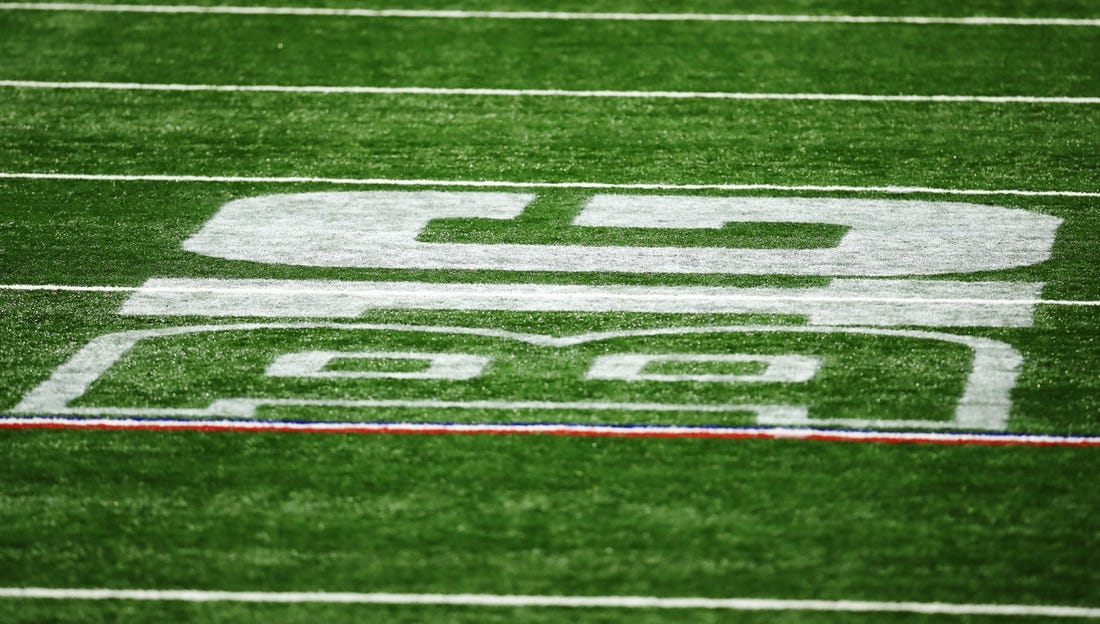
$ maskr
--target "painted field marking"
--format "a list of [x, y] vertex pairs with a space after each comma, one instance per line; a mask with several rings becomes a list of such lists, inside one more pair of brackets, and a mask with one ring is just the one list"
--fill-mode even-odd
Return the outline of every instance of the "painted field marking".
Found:
[[183, 14], [318, 16], [389, 18], [555, 20], [632, 21], [770, 22], [787, 23], [897, 24], [928, 25], [1003, 26], [1063, 26], [1100, 27], [1100, 19], [1082, 18], [987, 17], [891, 16], [815, 15], [680, 13], [577, 12], [537, 11], [486, 11], [287, 7], [101, 4], [65, 3], [0, 3], [0, 10], [70, 11], [87, 12]]
[[1023, 209], [926, 199], [895, 199], [596, 194], [586, 200], [569, 225], [578, 228], [619, 228], [715, 230], [731, 224], [829, 224], [847, 230], [834, 246], [808, 249], [756, 249], [723, 247], [448, 243], [420, 241], [420, 235], [435, 219], [472, 218], [513, 221], [538, 197], [533, 193], [439, 190], [372, 190], [267, 194], [226, 201], [199, 231], [182, 242], [184, 250], [212, 257], [280, 265], [371, 268], [626, 273], [694, 273], [814, 275], [861, 277], [970, 273], [1028, 266], [1048, 259], [1062, 219]]
[[1006, 604], [971, 604], [928, 602], [884, 602], [876, 601], [685, 597], [667, 598], [648, 596], [580, 596], [469, 594], [418, 594], [331, 592], [247, 592], [192, 590], [110, 589], [10, 587], [0, 589], [0, 598], [27, 599], [169, 601], [194, 602], [301, 603], [376, 604], [511, 607], [633, 608], [650, 609], [693, 609], [751, 611], [876, 612], [962, 615], [1039, 616], [1045, 617], [1100, 618], [1100, 608], [1072, 606]]
[[370, 310], [399, 309], [665, 313], [670, 314], [787, 314], [805, 317], [809, 325], [918, 326], [937, 327], [1030, 327], [1034, 320], [1034, 305], [1021, 302], [1038, 299], [1044, 284], [1037, 282], [969, 282], [942, 280], [834, 279], [827, 286], [805, 288], [549, 284], [529, 283], [507, 284], [478, 283], [366, 282], [325, 280], [203, 279], [153, 277], [122, 304], [119, 314], [131, 316], [185, 316], [287, 318], [355, 318]]
[[[599, 380], [678, 382], [685, 381], [719, 383], [798, 383], [807, 381], [815, 375], [821, 364], [820, 358], [796, 355], [718, 354], [663, 353], [659, 354], [610, 354], [598, 356], [585, 376], [586, 379]], [[758, 372], [721, 373], [658, 373], [646, 372], [646, 368], [654, 364], [671, 363], [694, 363], [727, 364], [752, 364], [763, 365]]]
[[[478, 355], [449, 353], [395, 352], [362, 351], [354, 352], [328, 351], [302, 351], [282, 354], [269, 365], [265, 372], [265, 376], [280, 377], [333, 379], [415, 379], [419, 380], [438, 379], [464, 380], [479, 377], [490, 362], [490, 357]], [[332, 361], [348, 359], [393, 360], [428, 364], [423, 370], [414, 371], [358, 370], [325, 370]]]
[[294, 85], [231, 85], [73, 81], [66, 82], [11, 80], [0, 80], [0, 87], [30, 89], [147, 91], [170, 92], [244, 92], [322, 94], [400, 95], [523, 97], [615, 98], [620, 99], [702, 99], [725, 100], [831, 101], [920, 103], [1065, 104], [1100, 104], [1100, 97], [992, 95], [897, 95], [873, 94], [792, 93], [665, 91], [577, 90], [553, 89], [455, 88]]
[[[751, 404], [690, 404], [599, 401], [520, 401], [474, 400], [452, 401], [432, 399], [417, 400], [355, 399], [264, 399], [232, 398], [214, 400], [205, 408], [68, 407], [55, 410], [32, 410], [36, 413], [45, 413], [95, 417], [114, 416], [128, 418], [183, 418], [196, 419], [229, 418], [246, 421], [255, 417], [257, 411], [263, 407], [324, 407], [373, 409], [468, 410], [500, 411], [513, 413], [527, 411], [555, 411], [675, 413], [741, 414], [752, 415], [759, 424], [790, 426], [812, 425], [817, 423], [846, 425], [848, 421], [811, 421], [804, 406], [761, 405]], [[884, 428], [932, 428], [928, 421], [879, 420], [858, 422], [861, 426], [869, 427], [881, 422], [887, 423]], [[951, 423], [934, 422], [934, 426], [950, 427]], [[18, 413], [31, 413], [17, 406], [14, 410]], [[519, 425], [532, 423], [511, 423]]]
[[[618, 410], [641, 411], [753, 412], [759, 425], [840, 426], [863, 428], [963, 429], [997, 431], [1006, 428], [1012, 403], [1011, 396], [1023, 357], [1011, 346], [996, 340], [936, 332], [859, 327], [753, 326], [680, 327], [598, 332], [560, 337], [484, 328], [415, 325], [317, 322], [313, 323], [249, 323], [185, 326], [115, 332], [94, 338], [12, 408], [13, 413], [88, 416], [110, 415], [127, 416], [206, 418], [251, 418], [262, 405], [385, 408], [403, 407], [440, 409], [447, 408], [501, 410]], [[384, 331], [476, 336], [517, 341], [541, 347], [565, 347], [620, 338], [717, 334], [721, 333], [830, 334], [889, 337], [936, 341], [965, 346], [973, 352], [972, 367], [951, 421], [840, 419], [811, 419], [804, 405], [748, 405], [581, 402], [289, 399], [227, 398], [213, 401], [205, 408], [70, 407], [70, 403], [84, 395], [91, 385], [143, 340], [210, 332], [270, 330], [322, 329], [352, 331]]]
[[[352, 283], [359, 285], [348, 288], [338, 287], [316, 287], [289, 289], [277, 283], [271, 287], [262, 286], [241, 290], [241, 286], [233, 280], [228, 284], [217, 285], [223, 280], [178, 280], [180, 285], [163, 285], [152, 283], [140, 286], [37, 284], [0, 284], [0, 291], [33, 292], [143, 293], [188, 294], [232, 294], [325, 296], [330, 295], [377, 296], [383, 292], [369, 288], [371, 283]], [[1015, 299], [983, 298], [909, 297], [786, 295], [759, 293], [746, 295], [730, 295], [724, 298], [729, 304], [742, 303], [825, 303], [846, 304], [850, 303], [956, 305], [1008, 307], [1046, 305], [1076, 307], [1100, 307], [1100, 300], [1071, 300], [1032, 298]], [[688, 293], [670, 292], [662, 296], [659, 292], [652, 295], [655, 300], [689, 300], [699, 298]], [[413, 284], [431, 288], [463, 285], [452, 284], [377, 282], [379, 286], [396, 286], [402, 284]], [[553, 286], [548, 284], [511, 285], [542, 289]], [[502, 286], [490, 284], [467, 284], [467, 286]], [[393, 289], [389, 288], [384, 293], [393, 295]], [[624, 301], [637, 298], [625, 295]], [[196, 285], [184, 285], [192, 281]]]
[[727, 183], [713, 184], [565, 182], [538, 182], [369, 178], [339, 178], [315, 176], [238, 176], [214, 175], [116, 174], [57, 173], [35, 172], [0, 172], [0, 179], [58, 180], [118, 182], [241, 183], [328, 184], [354, 186], [488, 188], [627, 190], [660, 191], [665, 190], [679, 191], [702, 190], [729, 191], [774, 191], [840, 193], [925, 194], [941, 195], [986, 196], [1061, 197], [1100, 197], [1100, 191], [1000, 189], [960, 189], [898, 185], [882, 186], [750, 184]]
[[247, 592], [190, 590], [107, 589], [17, 587], [0, 589], [0, 598], [29, 599], [170, 601], [195, 602], [382, 604], [512, 607], [634, 608], [655, 609], [691, 609], [755, 611], [879, 612], [960, 615], [984, 615], [1092, 618], [1100, 617], [1100, 608], [1045, 605], [972, 604], [928, 602], [882, 602], [874, 601], [688, 597], [666, 598], [647, 596], [579, 596], [468, 594], [414, 594], [335, 592]]
[[1100, 436], [986, 433], [896, 432], [775, 427], [726, 427], [655, 425], [607, 425], [528, 423], [489, 423], [329, 422], [316, 422], [234, 419], [207, 420], [203, 419], [76, 418], [51, 416], [0, 416], [0, 429], [44, 429], [180, 431], [259, 433], [399, 434], [420, 435], [549, 435], [582, 437], [753, 440], [793, 440], [860, 443], [925, 444], [960, 446], [1100, 447]]

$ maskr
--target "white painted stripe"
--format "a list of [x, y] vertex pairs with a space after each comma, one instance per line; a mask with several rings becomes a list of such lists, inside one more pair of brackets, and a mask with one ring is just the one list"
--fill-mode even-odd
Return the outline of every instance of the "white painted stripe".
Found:
[[240, 419], [178, 418], [167, 419], [62, 417], [54, 416], [0, 416], [0, 429], [40, 428], [193, 431], [280, 432], [391, 434], [523, 434], [650, 438], [655, 437], [676, 438], [754, 439], [783, 440], [909, 443], [949, 445], [1002, 445], [1100, 447], [1100, 437], [1039, 434], [922, 432], [778, 427], [731, 427], [664, 425], [599, 425], [560, 423], [508, 423], [386, 422], [317, 422]]
[[[966, 282], [935, 280], [834, 280], [826, 287], [797, 289], [675, 286], [446, 283], [414, 282], [352, 282], [321, 280], [275, 280], [152, 278], [119, 309], [121, 315], [296, 318], [355, 318], [372, 309], [442, 309], [587, 312], [625, 312], [721, 314], [787, 314], [805, 316], [811, 325], [930, 326], [974, 326], [1027, 327], [1033, 325], [1033, 304], [969, 305], [964, 300], [1016, 302], [1040, 297], [1042, 283]], [[166, 292], [152, 289], [195, 289], [199, 292]]]
[[[505, 401], [487, 400], [449, 401], [429, 399], [421, 400], [388, 400], [374, 399], [352, 400], [326, 399], [220, 399], [213, 402], [209, 408], [163, 408], [67, 407], [56, 412], [86, 416], [186, 417], [205, 418], [227, 416], [238, 418], [252, 418], [260, 407], [320, 407], [443, 410], [457, 409], [518, 412], [523, 411], [614, 411], [655, 413], [668, 412], [677, 413], [752, 414], [759, 422], [780, 423], [788, 426], [810, 421], [805, 408], [746, 404], [684, 404], [588, 401]], [[882, 420], [883, 428], [931, 428], [928, 421]], [[945, 421], [933, 423], [940, 428], [949, 428], [953, 423]], [[22, 412], [28, 411], [17, 406], [16, 410]]]
[[[840, 303], [929, 304], [1006, 306], [1046, 305], [1067, 306], [1100, 306], [1100, 300], [1028, 299], [895, 297], [853, 296], [784, 295], [774, 294], [717, 295], [682, 293], [633, 295], [628, 292], [605, 294], [610, 298], [620, 298], [625, 301], [639, 298], [675, 301], [696, 299], [735, 302], [785, 302]], [[276, 285], [268, 287], [166, 286], [147, 285], [143, 286], [77, 285], [51, 284], [0, 284], [0, 291], [92, 292], [101, 293], [156, 293], [211, 294], [303, 295], [316, 296], [337, 295], [366, 297], [393, 294], [392, 290], [380, 290], [368, 288], [319, 288], [297, 287], [289, 289]], [[523, 296], [540, 297], [536, 291]], [[435, 290], [426, 294], [438, 295]], [[437, 284], [442, 287], [455, 284]], [[411, 296], [418, 293], [405, 291]], [[474, 287], [484, 284], [469, 284]]]
[[729, 191], [772, 191], [846, 193], [921, 194], [975, 196], [1074, 197], [1100, 197], [1100, 191], [993, 189], [962, 189], [910, 186], [793, 185], [765, 184], [734, 184], [614, 183], [586, 182], [528, 182], [472, 180], [391, 179], [387, 178], [339, 178], [308, 176], [253, 176], [130, 174], [98, 174], [19, 172], [0, 172], [0, 179], [70, 180], [79, 181], [122, 181], [161, 182], [327, 184], [354, 186], [489, 188], [628, 190], [666, 190], [681, 191], [704, 190]]
[[428, 18], [437, 19], [511, 19], [534, 20], [649, 21], [749, 22], [796, 23], [895, 24], [930, 25], [1004, 26], [1100, 26], [1100, 18], [1080, 18], [991, 17], [891, 16], [813, 15], [681, 13], [577, 12], [540, 11], [489, 11], [287, 7], [102, 4], [62, 3], [0, 3], [0, 10], [22, 10], [177, 14], [255, 15]]
[[328, 94], [423, 95], [455, 96], [614, 98], [625, 99], [688, 99], [818, 101], [978, 103], [1069, 104], [1100, 104], [1100, 97], [1021, 96], [957, 95], [893, 95], [871, 94], [711, 92], [683, 91], [627, 91], [603, 90], [523, 89], [339, 86], [299, 85], [231, 85], [73, 81], [66, 82], [11, 80], [0, 80], [0, 87], [30, 89], [151, 91], [166, 92], [250, 92]]
[[1100, 608], [1065, 606], [991, 604], [969, 604], [926, 602], [886, 602], [839, 600], [808, 600], [733, 598], [703, 598], [699, 597], [665, 598], [645, 596], [566, 596], [544, 595], [446, 594], [412, 594], [333, 592], [236, 592], [232, 591], [46, 588], [0, 588], [0, 597], [28, 599], [176, 601], [190, 602], [311, 603], [428, 605], [449, 605], [507, 607], [555, 607], [691, 609], [750, 611], [874, 612], [967, 615], [1035, 616], [1087, 618], [1100, 617]]

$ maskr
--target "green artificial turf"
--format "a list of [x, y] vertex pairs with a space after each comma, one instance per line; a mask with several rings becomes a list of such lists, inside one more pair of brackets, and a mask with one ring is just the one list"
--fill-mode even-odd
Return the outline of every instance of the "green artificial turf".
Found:
[[[901, 25], [753, 23], [464, 20], [372, 20], [293, 16], [225, 16], [10, 12], [0, 14], [0, 29], [12, 34], [0, 43], [8, 77], [30, 80], [85, 80], [170, 83], [330, 85], [641, 90], [1022, 95], [1093, 95], [1100, 84], [1091, 61], [1100, 50], [1092, 28], [1002, 27], [941, 26], [933, 29]], [[233, 31], [233, 37], [214, 37], [210, 33]]]
[[741, 596], [1011, 603], [1096, 604], [1094, 492], [1091, 482], [1098, 457], [1092, 450], [965, 448], [772, 442], [605, 440], [543, 437], [361, 436], [107, 432], [4, 432], [8, 461], [3, 499], [0, 580], [10, 585], [296, 590], [592, 595]]
[[[0, 587], [90, 587], [211, 590], [687, 596], [1100, 606], [1100, 497], [1094, 484], [1100, 455], [1091, 448], [952, 447], [783, 441], [597, 439], [538, 436], [411, 436], [0, 430]], [[615, 183], [925, 186], [953, 189], [1100, 191], [1100, 109], [1096, 105], [744, 101], [37, 90], [0, 87], [0, 173], [141, 174]], [[0, 80], [918, 94], [1098, 96], [1099, 28], [186, 16], [0, 10]], [[958, 345], [878, 336], [753, 333], [621, 338], [555, 349], [488, 337], [329, 328], [193, 334], [142, 341], [74, 402], [74, 406], [201, 407], [228, 397], [804, 404], [818, 417], [948, 420], [962, 390], [971, 355]], [[153, 277], [613, 285], [821, 287], [830, 277], [315, 268], [218, 259], [184, 251], [180, 245], [231, 200], [268, 194], [391, 189], [382, 185], [0, 179], [0, 283], [137, 287]], [[0, 599], [0, 622], [787, 622], [1023, 622], [1025, 618], [786, 612], [772, 613], [591, 609], [151, 603]], [[1008, 427], [1012, 432], [1100, 435], [1100, 307], [1037, 306], [1033, 327], [917, 328], [1004, 341], [1024, 355]], [[436, 219], [420, 235], [421, 242], [720, 247], [806, 249], [836, 246], [847, 228], [818, 224], [735, 224], [714, 230], [574, 227], [569, 223], [593, 194], [658, 192], [545, 188], [516, 220]], [[0, 412], [7, 411], [94, 337], [118, 331], [265, 320], [118, 315], [129, 292], [0, 291]], [[699, 191], [669, 190], [662, 194], [895, 198], [968, 202], [1027, 209], [1063, 219], [1050, 260], [1033, 266], [920, 279], [1044, 282], [1044, 299], [1100, 301], [1100, 211], [1095, 197]], [[479, 0], [404, 4], [399, 8], [1098, 17], [1094, 2], [672, 1], [523, 2]], [[804, 325], [800, 315], [375, 310], [341, 322], [484, 328], [551, 335], [690, 326]], [[595, 357], [615, 353], [731, 353], [817, 355], [822, 369], [808, 384], [585, 381]], [[493, 358], [483, 377], [464, 381], [272, 378], [263, 370], [281, 353], [310, 350], [470, 352]], [[752, 424], [749, 413], [302, 408], [262, 407], [256, 418], [290, 420]], [[760, 366], [666, 363], [645, 368], [649, 374], [747, 374]], [[348, 358], [331, 361], [327, 371], [422, 370], [411, 362]], [[408, 189], [456, 190], [444, 184], [419, 184]], [[309, 6], [365, 6], [336, 0]]]
[[870, 186], [907, 185], [973, 189], [1096, 190], [1099, 180], [1092, 156], [1100, 146], [1100, 135], [1085, 130], [1100, 123], [1096, 106], [814, 102], [736, 102], [457, 97], [91, 92], [2, 89], [0, 156], [15, 171], [189, 175], [304, 176], [401, 179], [690, 184], [709, 183], [801, 184]]

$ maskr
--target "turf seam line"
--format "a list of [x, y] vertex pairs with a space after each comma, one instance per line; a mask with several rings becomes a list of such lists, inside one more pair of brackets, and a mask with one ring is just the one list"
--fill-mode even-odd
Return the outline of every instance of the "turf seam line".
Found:
[[[1074, 306], [1100, 306], [1100, 300], [1024, 299], [933, 298], [921, 297], [810, 296], [761, 294], [757, 295], [722, 295], [678, 293], [666, 297], [670, 299], [720, 299], [734, 301], [781, 301], [829, 303], [946, 304], [988, 305], [995, 306], [1045, 305]], [[152, 293], [156, 292], [194, 294], [209, 293], [264, 294], [350, 295], [369, 296], [377, 294], [393, 294], [389, 291], [374, 291], [366, 288], [358, 290], [323, 288], [298, 288], [292, 289], [276, 286], [270, 288], [233, 286], [223, 288], [211, 287], [82, 285], [50, 284], [0, 284], [0, 291], [90, 292], [99, 293], [130, 293], [135, 292]], [[628, 293], [607, 296], [629, 299], [635, 297]], [[655, 298], [661, 295], [644, 295], [648, 298]], [[526, 296], [538, 297], [537, 292]]]
[[29, 172], [0, 172], [0, 179], [58, 180], [121, 182], [159, 182], [313, 184], [324, 184], [356, 186], [493, 188], [625, 190], [682, 191], [706, 190], [725, 191], [760, 191], [844, 193], [921, 194], [977, 196], [1068, 197], [1100, 197], [1100, 191], [997, 189], [960, 189], [914, 186], [793, 185], [736, 183], [716, 184], [561, 182], [530, 182], [474, 180], [393, 179], [387, 178], [343, 178], [312, 176], [249, 176], [138, 174], [104, 174]]
[[442, 422], [324, 422], [234, 419], [97, 418], [93, 417], [0, 416], [0, 429], [59, 429], [135, 431], [182, 431], [205, 432], [445, 435], [548, 435], [572, 437], [755, 440], [793, 440], [825, 442], [908, 444], [924, 444], [956, 446], [1100, 447], [1100, 437], [1038, 434], [911, 432], [771, 427], [680, 426], [676, 425], [553, 423], [468, 423]]
[[1100, 27], [1100, 19], [1090, 18], [969, 16], [965, 17], [912, 16], [803, 15], [757, 14], [671, 13], [513, 11], [425, 10], [304, 7], [272, 7], [108, 4], [56, 3], [0, 3], [0, 10], [75, 11], [84, 12], [243, 15], [316, 16], [392, 18], [470, 19], [625, 21], [725, 22], [880, 24], [992, 26], [1061, 26]]
[[1080, 96], [964, 95], [864, 94], [840, 93], [779, 93], [607, 90], [401, 87], [295, 85], [235, 85], [119, 82], [0, 80], [0, 87], [27, 89], [147, 91], [162, 92], [242, 92], [310, 94], [409, 95], [452, 96], [612, 98], [623, 99], [697, 99], [755, 101], [833, 101], [856, 102], [929, 103], [1058, 104], [1100, 104], [1100, 97]]

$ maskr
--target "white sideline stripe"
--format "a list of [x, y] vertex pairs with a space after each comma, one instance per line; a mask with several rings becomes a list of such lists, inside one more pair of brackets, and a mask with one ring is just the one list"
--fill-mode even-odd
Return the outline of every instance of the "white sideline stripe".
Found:
[[187, 590], [146, 590], [51, 588], [0, 588], [0, 598], [88, 600], [131, 600], [150, 601], [380, 604], [485, 606], [498, 607], [573, 607], [683, 609], [710, 609], [752, 611], [882, 612], [963, 615], [1002, 615], [1092, 618], [1100, 617], [1100, 609], [1087, 607], [1032, 605], [939, 603], [935, 602], [886, 602], [839, 600], [807, 600], [732, 598], [665, 598], [642, 596], [571, 596], [537, 595], [358, 593], [348, 592], [246, 592]]
[[712, 92], [531, 89], [465, 88], [278, 85], [231, 85], [76, 81], [64, 82], [16, 80], [0, 80], [0, 87], [34, 89], [78, 89], [144, 91], [205, 92], [258, 92], [281, 93], [348, 94], [460, 95], [469, 96], [610, 98], [636, 99], [792, 100], [807, 101], [910, 102], [973, 103], [1079, 104], [1100, 104], [1100, 97], [1024, 96], [940, 95], [893, 95], [869, 94]]
[[418, 187], [427, 186], [470, 188], [573, 189], [616, 190], [661, 190], [774, 191], [840, 193], [927, 194], [975, 196], [1075, 197], [1100, 197], [1100, 191], [992, 189], [955, 189], [931, 187], [905, 186], [794, 185], [760, 184], [693, 184], [637, 183], [561, 182], [535, 182], [366, 178], [339, 178], [304, 176], [245, 176], [98, 174], [22, 172], [0, 172], [0, 179], [103, 181], [194, 182], [227, 183], [285, 183], [290, 184], [307, 183], [362, 186]]
[[984, 444], [1040, 446], [1100, 447], [1100, 437], [1033, 434], [920, 432], [778, 427], [763, 428], [660, 425], [598, 425], [555, 423], [517, 423], [513, 424], [413, 422], [306, 422], [298, 421], [184, 418], [180, 419], [104, 418], [41, 416], [21, 417], [0, 417], [0, 428], [52, 428], [177, 431], [214, 430], [249, 432], [375, 433], [380, 434], [533, 434], [620, 437], [682, 437], [787, 440], [825, 440], [861, 443], [890, 442], [923, 443], [947, 445], [977, 445]]
[[588, 12], [424, 10], [299, 7], [260, 7], [224, 6], [101, 4], [65, 3], [0, 3], [0, 10], [72, 11], [89, 12], [185, 14], [264, 15], [431, 18], [436, 19], [515, 19], [538, 20], [647, 21], [754, 22], [941, 25], [998, 26], [1100, 26], [1100, 18], [1047, 18], [970, 16], [966, 17], [815, 15], [745, 14]]
[[[948, 298], [836, 296], [789, 296], [765, 294], [757, 295], [724, 295], [720, 297], [708, 294], [679, 293], [666, 295], [648, 293], [643, 295], [636, 295], [629, 293], [607, 293], [607, 297], [627, 300], [636, 298], [680, 300], [687, 299], [699, 299], [712, 300], [717, 298], [734, 302], [783, 301], [830, 303], [875, 303], [906, 304], [910, 303], [935, 304], [1009, 306], [1036, 305], [1082, 306], [1100, 306], [1100, 300], [1008, 299]], [[360, 296], [393, 295], [393, 290], [374, 290], [366, 288], [333, 288], [233, 287], [229, 288], [172, 286], [94, 286], [51, 284], [0, 284], [0, 291], [36, 291], [112, 293], [155, 292], [194, 294], [214, 293], [239, 294], [296, 294], [322, 296], [329, 295]], [[540, 297], [539, 293], [524, 293], [525, 297]], [[407, 291], [415, 296], [416, 290]], [[438, 295], [434, 290], [427, 294]]]

